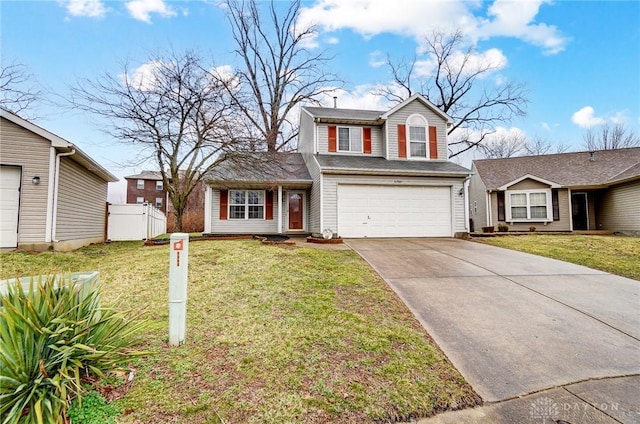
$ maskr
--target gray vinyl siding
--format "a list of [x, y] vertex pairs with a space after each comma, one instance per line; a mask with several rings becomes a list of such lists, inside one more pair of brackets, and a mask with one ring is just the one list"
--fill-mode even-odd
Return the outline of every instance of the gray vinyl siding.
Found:
[[530, 179], [526, 179], [506, 188], [509, 190], [532, 190], [549, 189], [549, 185], [543, 183], [535, 180]]
[[329, 175], [325, 174], [323, 177], [323, 226], [337, 232], [338, 225], [337, 218], [337, 200], [338, 184], [355, 184], [378, 185], [403, 186], [437, 186], [441, 187], [445, 186], [452, 187], [453, 211], [453, 232], [465, 232], [465, 207], [464, 196], [457, 195], [463, 187], [463, 179], [419, 177], [374, 176]]
[[[212, 189], [211, 202], [211, 233], [216, 234], [248, 234], [277, 233], [277, 222], [278, 212], [277, 208], [278, 202], [277, 195], [277, 191], [274, 193], [273, 220], [266, 220], [250, 219], [244, 220], [234, 219], [220, 220], [220, 189]], [[283, 221], [286, 219], [283, 212]], [[286, 230], [286, 226], [283, 226], [283, 230]]]
[[61, 157], [60, 164], [59, 185], [57, 203], [57, 216], [55, 240], [63, 241], [104, 237], [105, 229], [105, 218], [107, 195], [107, 183], [75, 162], [69, 157]]
[[474, 221], [474, 231], [481, 231], [481, 227], [487, 226], [488, 219], [487, 212], [487, 191], [486, 186], [478, 174], [474, 164], [472, 171], [475, 173], [471, 176], [469, 187], [469, 217]]
[[405, 125], [408, 117], [414, 114], [419, 114], [426, 118], [429, 126], [437, 126], [438, 160], [448, 160], [446, 121], [440, 116], [427, 107], [419, 100], [415, 100], [391, 115], [386, 122], [386, 133], [388, 138], [387, 149], [387, 159], [394, 160], [399, 159], [398, 148], [397, 126], [400, 124]]
[[[331, 126], [344, 127], [350, 127], [371, 128], [371, 145], [372, 149], [371, 154], [343, 152], [337, 152], [337, 154], [345, 155], [358, 155], [380, 157], [384, 157], [383, 146], [383, 133], [381, 127], [373, 126], [363, 126], [349, 125], [331, 124]], [[330, 153], [328, 147], [328, 130], [329, 124], [319, 124], [317, 127], [318, 150], [320, 154], [336, 154], [332, 152]]]
[[321, 171], [313, 155], [304, 154], [303, 156], [308, 170], [313, 182], [308, 196], [309, 212], [308, 231], [312, 233], [318, 233], [322, 231], [321, 226]]
[[[49, 178], [49, 170], [51, 145], [49, 141], [21, 127], [6, 119], [2, 118], [0, 124], [0, 162], [4, 165], [16, 165], [22, 167], [22, 175], [20, 201], [18, 236], [18, 243], [36, 243], [45, 242], [47, 205]], [[34, 185], [31, 181], [34, 176], [40, 176], [40, 184]]]
[[309, 153], [315, 153], [314, 136], [314, 125], [313, 118], [306, 112], [303, 109], [300, 113], [300, 122], [298, 138], [298, 142], [297, 151], [304, 154]]
[[640, 231], [640, 181], [635, 181], [610, 188], [603, 196], [600, 205], [598, 216], [598, 225], [597, 229], [619, 231]]

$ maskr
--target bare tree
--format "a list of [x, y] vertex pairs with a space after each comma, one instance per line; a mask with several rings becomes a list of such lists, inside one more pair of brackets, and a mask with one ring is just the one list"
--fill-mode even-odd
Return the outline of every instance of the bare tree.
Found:
[[526, 146], [525, 145], [526, 154], [534, 156], [539, 155], [543, 155], [555, 153], [564, 153], [570, 150], [570, 146], [566, 145], [563, 143], [556, 144], [555, 146], [548, 140], [540, 137], [536, 137], [532, 140], [529, 140]]
[[192, 52], [180, 54], [173, 52], [164, 55], [158, 54], [152, 55], [149, 62], [132, 73], [128, 65], [123, 63], [123, 73], [114, 75], [107, 73], [94, 80], [81, 80], [72, 90], [72, 106], [109, 120], [110, 125], [103, 130], [121, 142], [138, 146], [140, 150], [140, 160], [155, 163], [161, 174], [174, 210], [175, 231], [182, 231], [182, 223], [188, 197], [207, 172], [213, 169], [226, 159], [225, 153], [246, 150], [246, 142], [233, 137], [232, 117], [235, 113], [232, 100], [225, 89], [207, 69], [199, 56]]
[[617, 149], [640, 146], [640, 137], [634, 131], [619, 123], [612, 125], [606, 123], [596, 128], [589, 128], [583, 136], [583, 144], [589, 151]]
[[325, 53], [307, 49], [305, 45], [315, 34], [314, 26], [301, 27], [297, 25], [301, 2], [297, 0], [287, 3], [271, 0], [268, 7], [257, 0], [228, 0], [226, 4], [228, 12], [228, 18], [236, 45], [235, 52], [242, 60], [243, 67], [236, 71], [237, 78], [223, 78], [228, 92], [248, 122], [249, 137], [259, 137], [262, 143], [266, 142], [267, 152], [273, 152], [288, 149], [298, 133], [297, 125], [289, 119], [296, 106], [304, 102], [317, 104], [321, 95], [331, 92], [338, 80], [337, 76], [326, 71], [324, 65], [332, 59]]
[[502, 158], [506, 158], [523, 155], [527, 150], [528, 139], [522, 134], [516, 133], [518, 134], [506, 134], [499, 136], [495, 136], [480, 146], [485, 157], [491, 159]]
[[416, 75], [416, 66], [418, 62], [416, 57], [409, 61], [394, 63], [388, 56], [387, 63], [393, 78], [394, 86], [379, 92], [392, 102], [401, 102], [415, 93], [420, 93], [453, 119], [454, 123], [448, 130], [448, 134], [455, 133], [456, 138], [449, 143], [450, 157], [456, 156], [466, 151], [482, 145], [497, 124], [509, 123], [513, 118], [526, 115], [525, 108], [528, 102], [526, 89], [521, 83], [508, 81], [499, 85], [484, 79], [499, 67], [496, 63], [480, 63], [476, 59], [476, 48], [469, 44], [460, 30], [453, 33], [447, 33], [436, 31], [426, 38], [426, 52], [434, 66], [430, 76], [423, 80]]
[[29, 72], [27, 66], [13, 61], [10, 65], [2, 66], [0, 70], [0, 106], [20, 115], [30, 114], [29, 118], [34, 118], [33, 109], [36, 104], [43, 99], [43, 93], [35, 81], [35, 77]]

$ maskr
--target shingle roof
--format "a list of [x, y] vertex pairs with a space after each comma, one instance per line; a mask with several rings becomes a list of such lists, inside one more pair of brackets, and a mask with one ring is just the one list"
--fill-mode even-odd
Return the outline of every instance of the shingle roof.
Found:
[[473, 160], [476, 170], [487, 188], [494, 190], [523, 176], [529, 174], [558, 184], [565, 187], [576, 187], [605, 186], [631, 179], [640, 178], [640, 147], [622, 149], [597, 151], [593, 153], [593, 161], [590, 152], [582, 152], [495, 159]]
[[217, 181], [232, 182], [243, 182], [298, 183], [311, 184], [312, 180], [305, 163], [300, 153], [250, 153], [231, 156], [206, 175], [204, 179], [211, 182]]
[[304, 107], [304, 109], [314, 117], [326, 122], [365, 122], [369, 123], [382, 124], [383, 120], [381, 118], [385, 111], [362, 110], [354, 109], [327, 108], [321, 107]]
[[344, 173], [346, 172], [364, 174], [376, 174], [399, 175], [404, 174], [434, 176], [454, 176], [458, 177], [470, 175], [471, 171], [461, 166], [451, 162], [439, 161], [388, 160], [381, 157], [368, 157], [358, 156], [336, 155], [315, 155], [323, 172], [333, 171]]
[[163, 179], [161, 173], [158, 171], [152, 171], [144, 170], [146, 171], [142, 171], [138, 174], [127, 176], [123, 178], [127, 179], [131, 179], [152, 180], [160, 181]]

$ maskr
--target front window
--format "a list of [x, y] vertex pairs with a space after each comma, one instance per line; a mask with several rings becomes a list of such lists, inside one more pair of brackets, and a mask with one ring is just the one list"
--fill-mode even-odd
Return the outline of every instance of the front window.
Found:
[[139, 189], [144, 189], [144, 180], [140, 179], [138, 180], [137, 181], [136, 188]]
[[158, 208], [162, 208], [163, 200], [162, 198], [155, 198], [155, 206]]
[[362, 129], [354, 127], [338, 127], [338, 151], [345, 152], [362, 152]]
[[428, 158], [427, 120], [422, 115], [412, 115], [407, 119], [409, 150], [409, 156], [419, 158]]
[[156, 190], [159, 191], [163, 190], [163, 181], [156, 181]]
[[509, 206], [509, 214], [508, 221], [552, 221], [549, 215], [550, 207], [550, 194], [548, 189], [543, 191], [526, 191], [508, 192]]
[[265, 219], [265, 191], [253, 191], [235, 190], [229, 192], [229, 219]]
[[136, 203], [139, 204], [143, 204], [144, 202], [144, 198], [142, 197], [137, 197], [136, 199]]

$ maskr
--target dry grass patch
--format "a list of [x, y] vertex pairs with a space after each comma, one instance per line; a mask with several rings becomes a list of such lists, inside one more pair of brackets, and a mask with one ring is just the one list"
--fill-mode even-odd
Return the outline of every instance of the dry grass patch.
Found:
[[354, 252], [319, 250], [306, 248], [266, 246], [256, 241], [210, 241], [190, 244], [187, 344], [177, 348], [167, 347], [168, 246], [140, 247], [138, 242], [93, 246], [70, 254], [48, 253], [34, 255], [15, 253], [2, 255], [2, 278], [61, 270], [97, 270], [101, 272], [104, 302], [124, 308], [143, 308], [153, 325], [146, 335], [146, 348], [156, 350], [159, 354], [136, 363], [138, 370], [133, 386], [119, 402], [127, 414], [119, 419], [124, 423], [159, 423], [182, 422], [198, 423], [331, 422], [341, 423], [404, 420], [477, 404], [480, 400], [387, 285]]
[[640, 280], [640, 238], [634, 237], [612, 236], [576, 235], [553, 235], [533, 234], [531, 235], [507, 236], [473, 239], [476, 241], [497, 246], [553, 258], [634, 279]]

